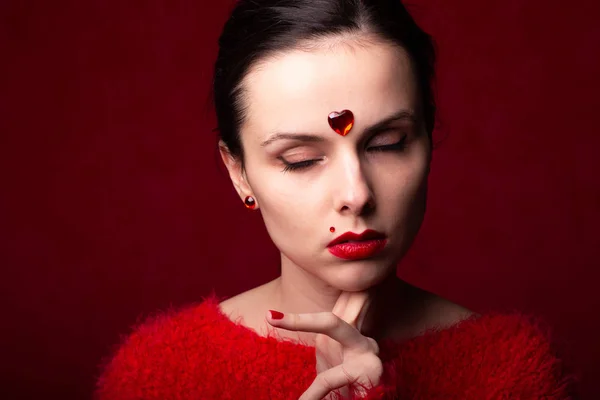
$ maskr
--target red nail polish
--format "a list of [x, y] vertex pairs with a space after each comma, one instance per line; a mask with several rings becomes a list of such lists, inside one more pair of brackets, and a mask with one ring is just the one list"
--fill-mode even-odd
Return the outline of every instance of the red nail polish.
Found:
[[271, 318], [275, 320], [279, 320], [283, 318], [284, 316], [284, 314], [280, 312], [272, 310], [269, 310], [271, 314]]

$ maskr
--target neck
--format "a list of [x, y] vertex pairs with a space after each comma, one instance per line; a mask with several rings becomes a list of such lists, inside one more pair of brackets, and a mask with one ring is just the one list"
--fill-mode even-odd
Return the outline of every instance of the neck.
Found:
[[[289, 260], [282, 257], [282, 272], [280, 277], [271, 282], [273, 303], [278, 305], [280, 311], [292, 313], [314, 313], [328, 311], [332, 311], [342, 291], [294, 264]], [[371, 288], [373, 295], [373, 302], [365, 319], [361, 330], [365, 335], [376, 338], [383, 336], [390, 322], [395, 317], [389, 313], [391, 307], [396, 313], [399, 300], [410, 286], [396, 277], [395, 268], [391, 268], [390, 273], [383, 281]]]

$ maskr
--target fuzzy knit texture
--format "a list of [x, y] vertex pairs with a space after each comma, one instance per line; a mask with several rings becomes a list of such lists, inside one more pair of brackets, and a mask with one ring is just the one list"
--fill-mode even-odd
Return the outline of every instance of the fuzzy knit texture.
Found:
[[[218, 297], [213, 293], [198, 304], [158, 313], [138, 325], [101, 364], [101, 374], [97, 382], [95, 399], [102, 400], [292, 399], [297, 400], [316, 377], [315, 348], [283, 339], [272, 330], [266, 338], [242, 325], [240, 320], [233, 322], [220, 310]], [[366, 399], [544, 399], [553, 400], [573, 398], [574, 379], [563, 371], [562, 363], [553, 353], [548, 333], [535, 320], [519, 314], [491, 314], [465, 320], [449, 328], [430, 331], [404, 342], [380, 341], [380, 356], [384, 365], [384, 372], [379, 385], [369, 390]]]

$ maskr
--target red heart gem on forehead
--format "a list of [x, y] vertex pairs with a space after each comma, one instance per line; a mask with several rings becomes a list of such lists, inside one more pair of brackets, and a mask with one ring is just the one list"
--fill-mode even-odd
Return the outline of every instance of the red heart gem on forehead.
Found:
[[354, 117], [353, 113], [349, 110], [344, 110], [340, 112], [331, 112], [328, 117], [328, 121], [331, 128], [337, 133], [343, 136], [345, 136], [349, 133], [352, 128], [354, 124]]

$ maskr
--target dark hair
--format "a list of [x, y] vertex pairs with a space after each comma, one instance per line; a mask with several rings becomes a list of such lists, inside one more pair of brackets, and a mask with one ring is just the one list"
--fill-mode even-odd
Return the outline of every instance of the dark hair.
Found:
[[243, 161], [243, 151], [238, 131], [245, 117], [242, 82], [250, 68], [267, 57], [286, 50], [301, 48], [311, 40], [342, 34], [363, 32], [373, 34], [379, 39], [402, 47], [410, 55], [417, 78], [422, 102], [422, 114], [427, 131], [430, 137], [434, 126], [436, 109], [432, 86], [434, 74], [435, 52], [432, 38], [419, 27], [399, 0], [238, 0], [219, 38], [219, 51], [215, 66], [213, 86], [214, 103], [221, 140], [226, 144], [230, 153]]

